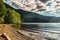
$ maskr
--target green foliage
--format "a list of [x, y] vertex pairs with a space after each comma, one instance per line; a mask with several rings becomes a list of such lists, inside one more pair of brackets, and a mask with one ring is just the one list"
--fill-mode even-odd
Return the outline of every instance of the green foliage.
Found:
[[0, 18], [0, 24], [4, 23], [4, 19], [2, 18]]
[[6, 13], [6, 8], [3, 2], [3, 0], [0, 0], [0, 13]]
[[15, 28], [19, 28], [18, 29], [22, 26], [20, 25], [16, 25], [18, 24], [22, 23], [21, 22], [20, 14], [14, 10], [11, 9], [6, 7], [3, 1], [4, 0], [0, 0], [0, 25], [2, 23], [13, 24], [11, 23], [16, 24], [15, 27]]
[[4, 17], [6, 13], [6, 11], [7, 11], [5, 6], [3, 2], [2, 1], [4, 0], [0, 0], [0, 23], [4, 23]]
[[9, 9], [7, 11], [6, 17], [4, 17], [8, 20], [7, 24], [8, 22], [11, 23], [21, 23], [21, 21], [20, 14], [17, 12], [13, 10]]
[[11, 26], [17, 29], [21, 29], [21, 24], [14, 24]]

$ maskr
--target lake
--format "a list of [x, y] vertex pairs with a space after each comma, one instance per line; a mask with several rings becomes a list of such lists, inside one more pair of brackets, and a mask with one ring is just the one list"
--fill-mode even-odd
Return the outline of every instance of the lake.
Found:
[[49, 38], [53, 38], [57, 40], [59, 40], [60, 38], [60, 23], [22, 23], [22, 29], [32, 32], [39, 33], [37, 34], [42, 34], [43, 36], [44, 37]]

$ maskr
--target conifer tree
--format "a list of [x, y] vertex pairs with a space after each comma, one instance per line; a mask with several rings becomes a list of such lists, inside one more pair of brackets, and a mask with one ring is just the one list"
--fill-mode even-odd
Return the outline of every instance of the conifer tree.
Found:
[[5, 17], [7, 21], [8, 19], [7, 23], [15, 23], [13, 24], [17, 23], [21, 23], [21, 21], [20, 14], [17, 12], [13, 10], [9, 9], [7, 11], [6, 17]]
[[12, 23], [16, 25], [13, 27], [20, 29], [21, 25], [20, 26], [21, 20], [21, 18], [19, 13], [14, 10], [11, 9], [6, 7], [3, 1], [4, 0], [0, 0], [0, 25], [2, 23], [7, 24], [5, 23], [9, 24], [13, 24]]
[[4, 17], [6, 13], [6, 11], [7, 11], [5, 6], [3, 2], [3, 0], [0, 0], [0, 23], [4, 23]]

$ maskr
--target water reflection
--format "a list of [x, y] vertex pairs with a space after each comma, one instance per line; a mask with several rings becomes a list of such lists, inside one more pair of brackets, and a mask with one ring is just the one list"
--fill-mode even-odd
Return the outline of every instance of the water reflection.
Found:
[[52, 38], [58, 40], [60, 39], [60, 23], [22, 23], [22, 29], [27, 30], [31, 32], [35, 32], [39, 34], [40, 35], [41, 33], [43, 37], [48, 38]]

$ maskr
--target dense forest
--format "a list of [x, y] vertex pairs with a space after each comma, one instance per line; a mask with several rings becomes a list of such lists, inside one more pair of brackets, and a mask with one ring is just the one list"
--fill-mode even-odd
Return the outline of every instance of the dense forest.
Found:
[[14, 10], [11, 9], [6, 7], [3, 1], [4, 0], [0, 0], [0, 24], [3, 23], [10, 24], [14, 23], [12, 24], [17, 23], [21, 23], [21, 21], [20, 14]]

